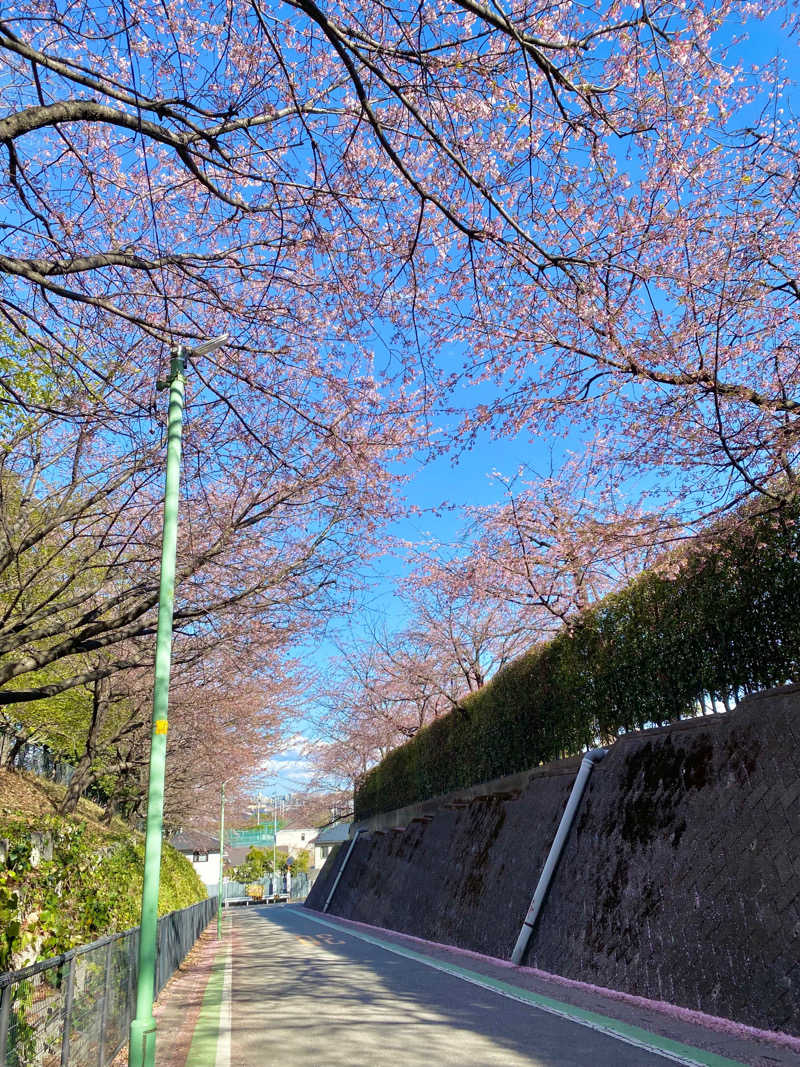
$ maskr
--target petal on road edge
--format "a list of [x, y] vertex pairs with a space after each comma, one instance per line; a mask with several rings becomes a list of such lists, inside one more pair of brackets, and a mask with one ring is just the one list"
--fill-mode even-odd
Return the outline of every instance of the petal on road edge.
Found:
[[506, 997], [569, 1020], [583, 1026], [688, 1067], [747, 1067], [742, 1063], [684, 1044], [612, 1018], [540, 995], [510, 984], [425, 955], [331, 921], [297, 908], [294, 914], [300, 914], [311, 922], [334, 929], [393, 953], [420, 963]]

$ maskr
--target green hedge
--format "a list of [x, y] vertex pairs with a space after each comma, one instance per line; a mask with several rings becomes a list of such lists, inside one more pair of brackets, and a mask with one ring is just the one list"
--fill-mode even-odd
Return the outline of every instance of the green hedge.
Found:
[[572, 627], [506, 666], [486, 687], [465, 699], [459, 708], [431, 723], [366, 774], [355, 793], [355, 818], [359, 819], [561, 758], [625, 732], [694, 714], [702, 699], [725, 699], [729, 694], [762, 689], [800, 677], [800, 597], [800, 511], [767, 516], [738, 515], [736, 521], [715, 526], [689, 547], [666, 558], [657, 571], [645, 572], [621, 591], [605, 598], [574, 619]]

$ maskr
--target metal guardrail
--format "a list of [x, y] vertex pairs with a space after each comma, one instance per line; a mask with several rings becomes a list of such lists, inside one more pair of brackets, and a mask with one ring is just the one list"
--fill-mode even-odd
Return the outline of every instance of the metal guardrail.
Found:
[[[129, 1025], [135, 1010], [139, 928], [113, 935], [18, 971], [0, 974], [0, 1064], [8, 1067], [107, 1067], [128, 1040]], [[159, 993], [216, 913], [217, 898], [211, 898], [187, 908], [164, 915], [158, 922], [155, 993]]]
[[223, 906], [230, 900], [240, 901], [248, 896], [247, 885], [258, 884], [264, 886], [264, 896], [265, 900], [275, 896], [286, 897], [290, 900], [302, 900], [307, 896], [310, 888], [310, 880], [308, 874], [304, 872], [299, 872], [291, 877], [291, 886], [287, 897], [286, 876], [280, 874], [276, 877], [267, 876], [244, 883], [226, 879], [223, 884]]

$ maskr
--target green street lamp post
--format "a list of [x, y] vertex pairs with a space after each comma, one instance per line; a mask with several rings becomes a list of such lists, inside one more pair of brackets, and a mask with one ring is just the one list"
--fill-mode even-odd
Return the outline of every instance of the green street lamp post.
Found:
[[273, 796], [273, 868], [274, 890], [273, 897], [277, 899], [277, 889], [278, 883], [276, 850], [277, 834], [277, 796]]
[[181, 440], [183, 418], [186, 357], [205, 354], [221, 346], [229, 337], [225, 334], [188, 351], [181, 345], [172, 352], [169, 381], [158, 385], [169, 388], [166, 477], [154, 683], [153, 712], [145, 845], [144, 874], [139, 942], [136, 1013], [130, 1027], [129, 1067], [154, 1067], [156, 1026], [152, 1011], [155, 992], [155, 978], [158, 904], [161, 854], [169, 690], [175, 581]]
[[225, 799], [225, 786], [230, 779], [226, 779], [221, 785], [220, 829], [220, 858], [219, 867], [218, 890], [217, 927], [217, 940], [221, 940], [222, 905], [223, 883], [224, 843], [224, 821]]

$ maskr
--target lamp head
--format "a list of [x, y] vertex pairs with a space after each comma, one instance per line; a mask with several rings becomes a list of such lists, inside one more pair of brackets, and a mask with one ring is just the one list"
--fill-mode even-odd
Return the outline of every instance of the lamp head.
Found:
[[189, 353], [193, 356], [198, 356], [205, 355], [219, 348], [231, 339], [229, 333], [225, 333], [216, 337], [210, 339], [192, 348]]
[[192, 358], [209, 354], [222, 346], [230, 340], [230, 336], [227, 332], [192, 347], [182, 344], [177, 345], [172, 351], [172, 355], [180, 357], [185, 361]]

